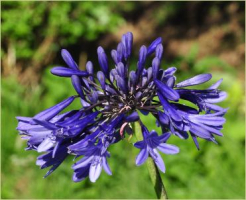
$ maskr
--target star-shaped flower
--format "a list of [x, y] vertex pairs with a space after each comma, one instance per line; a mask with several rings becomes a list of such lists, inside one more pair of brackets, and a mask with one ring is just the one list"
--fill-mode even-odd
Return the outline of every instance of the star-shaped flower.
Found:
[[154, 131], [149, 132], [147, 128], [142, 124], [141, 125], [143, 136], [143, 141], [136, 142], [134, 145], [137, 148], [141, 149], [140, 152], [136, 158], [136, 165], [139, 166], [143, 164], [145, 162], [149, 155], [151, 156], [155, 163], [161, 171], [165, 173], [165, 166], [162, 158], [158, 152], [157, 150], [158, 150], [165, 154], [175, 154], [179, 153], [179, 148], [174, 145], [167, 144], [165, 143], [171, 135], [170, 133], [165, 133], [160, 136], [158, 136], [157, 132], [153, 130]]

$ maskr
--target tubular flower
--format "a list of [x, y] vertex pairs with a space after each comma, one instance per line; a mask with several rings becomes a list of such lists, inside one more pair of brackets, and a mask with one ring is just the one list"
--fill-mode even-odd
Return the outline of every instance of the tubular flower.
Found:
[[[101, 70], [94, 74], [94, 68], [91, 61], [87, 62], [85, 71], [81, 71], [69, 52], [63, 48], [61, 53], [67, 67], [60, 66], [52, 68], [51, 73], [57, 76], [70, 78], [73, 86], [77, 94], [68, 98], [54, 106], [43, 111], [33, 117], [17, 117], [19, 122], [17, 129], [22, 138], [28, 141], [26, 150], [32, 150], [45, 153], [38, 157], [36, 164], [42, 168], [51, 167], [45, 177], [52, 173], [69, 155], [74, 155], [76, 159], [81, 158], [71, 167], [74, 171], [73, 179], [76, 183], [88, 177], [93, 182], [97, 181], [103, 168], [108, 175], [112, 174], [107, 160], [110, 156], [109, 150], [110, 146], [119, 142], [124, 139], [126, 134], [134, 134], [131, 124], [135, 122], [140, 123], [142, 128], [143, 140], [137, 142], [133, 145], [141, 150], [136, 159], [136, 165], [142, 165], [149, 155], [152, 158], [161, 171], [165, 172], [164, 163], [157, 150], [165, 154], [175, 154], [179, 152], [178, 147], [165, 143], [171, 135], [175, 135], [182, 139], [187, 139], [190, 135], [198, 149], [199, 147], [197, 138], [208, 140], [216, 143], [215, 135], [222, 136], [221, 130], [225, 121], [223, 117], [227, 110], [215, 104], [223, 101], [226, 97], [226, 93], [217, 89], [223, 79], [215, 83], [210, 87], [204, 90], [190, 89], [186, 87], [202, 84], [208, 81], [212, 78], [211, 74], [201, 74], [186, 80], [176, 83], [175, 67], [171, 67], [165, 70], [161, 69], [161, 61], [163, 53], [162, 38], [157, 38], [148, 47], [143, 45], [140, 49], [136, 70], [130, 70], [130, 59], [133, 41], [133, 34], [129, 32], [122, 36], [122, 40], [111, 53], [115, 67], [111, 70], [108, 61], [108, 57], [102, 47], [98, 47], [97, 52], [99, 65]], [[161, 127], [163, 134], [159, 135], [154, 131], [149, 132], [140, 119], [139, 112], [145, 115], [152, 114], [156, 119], [157, 125]], [[80, 99], [81, 107], [77, 110], [61, 113], [76, 99]], [[180, 100], [190, 101], [195, 106], [191, 107], [181, 104]], [[147, 59], [152, 59], [151, 66], [146, 66]]]

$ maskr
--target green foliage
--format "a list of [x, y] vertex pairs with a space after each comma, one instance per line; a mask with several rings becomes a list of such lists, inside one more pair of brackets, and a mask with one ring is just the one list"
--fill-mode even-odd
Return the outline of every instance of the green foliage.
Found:
[[209, 57], [204, 57], [204, 58], [195, 63], [194, 67], [197, 72], [202, 72], [210, 68], [215, 67], [219, 67], [223, 69], [228, 71], [235, 72], [232, 67], [217, 57], [213, 56], [207, 56]]
[[6, 42], [14, 44], [17, 58], [30, 58], [36, 50], [45, 37], [52, 36], [59, 38], [59, 44], [63, 46], [75, 43], [79, 38], [90, 40], [95, 40], [99, 34], [110, 31], [113, 31], [116, 27], [124, 22], [119, 13], [112, 11], [117, 8], [116, 2], [112, 2], [108, 3], [104, 2], [99, 2], [95, 3], [90, 1], [86, 2], [34, 2], [2, 2], [2, 16], [1, 18], [2, 22], [1, 31], [2, 37]]

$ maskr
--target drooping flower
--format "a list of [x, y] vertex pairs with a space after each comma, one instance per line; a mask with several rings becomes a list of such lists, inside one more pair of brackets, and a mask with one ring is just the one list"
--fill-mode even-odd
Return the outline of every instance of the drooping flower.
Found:
[[78, 154], [80, 155], [84, 155], [84, 157], [76, 163], [73, 165], [74, 173], [73, 180], [76, 182], [80, 181], [87, 177], [89, 175], [90, 180], [91, 182], [95, 182], [98, 178], [99, 177], [102, 170], [103, 168], [107, 174], [112, 175], [112, 173], [109, 166], [107, 162], [107, 157], [110, 157], [110, 155], [103, 143], [100, 140], [100, 144], [95, 145], [94, 143], [89, 141], [87, 145], [84, 148], [84, 149], [83, 153]]
[[[45, 176], [47, 176], [52, 172], [69, 156], [74, 155], [76, 159], [80, 158], [72, 167], [74, 174], [73, 178], [75, 182], [80, 181], [89, 176], [90, 180], [94, 182], [98, 179], [103, 168], [110, 176], [112, 173], [106, 159], [110, 156], [109, 147], [124, 139], [126, 134], [135, 134], [130, 123], [137, 122], [141, 124], [143, 137], [143, 141], [138, 141], [133, 145], [141, 150], [136, 160], [136, 165], [142, 165], [149, 155], [155, 162], [161, 171], [165, 171], [164, 163], [157, 150], [165, 154], [175, 154], [179, 152], [178, 147], [165, 143], [172, 134], [186, 140], [190, 135], [199, 149], [198, 137], [209, 141], [216, 142], [215, 135], [222, 136], [221, 130], [225, 122], [224, 115], [228, 111], [215, 104], [223, 101], [226, 97], [226, 93], [218, 89], [222, 79], [217, 82], [207, 89], [201, 90], [186, 88], [207, 82], [212, 78], [211, 74], [201, 74], [186, 80], [176, 83], [175, 68], [161, 69], [161, 61], [163, 53], [162, 38], [157, 38], [148, 47], [143, 45], [140, 49], [138, 62], [134, 65], [130, 62], [133, 40], [133, 34], [129, 32], [122, 36], [121, 42], [111, 52], [111, 56], [114, 62], [114, 68], [110, 68], [107, 55], [102, 47], [97, 48], [98, 63], [101, 70], [95, 73], [92, 62], [88, 61], [85, 66], [86, 70], [81, 70], [67, 50], [63, 49], [61, 53], [67, 67], [61, 66], [52, 68], [51, 73], [58, 76], [71, 78], [72, 84], [77, 94], [66, 99], [60, 103], [39, 113], [33, 117], [17, 117], [19, 123], [17, 129], [22, 137], [27, 140], [27, 149], [45, 153], [37, 158], [36, 164], [42, 168], [51, 167]], [[152, 114], [156, 119], [156, 124], [162, 128], [162, 134], [158, 135], [155, 131], [149, 132], [141, 121], [139, 112], [145, 115]], [[80, 99], [81, 107], [77, 110], [61, 113], [76, 99]], [[195, 106], [191, 107], [181, 104], [180, 100], [190, 101]], [[146, 66], [147, 59], [152, 59], [151, 66]], [[136, 70], [130, 71], [130, 66], [136, 65]]]

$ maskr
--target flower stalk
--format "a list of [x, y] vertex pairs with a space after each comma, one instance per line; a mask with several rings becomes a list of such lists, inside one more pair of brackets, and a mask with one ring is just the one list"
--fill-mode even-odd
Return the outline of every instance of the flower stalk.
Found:
[[[149, 157], [146, 162], [149, 174], [149, 175], [154, 186], [155, 191], [158, 199], [168, 199], [167, 193], [164, 185], [159, 172], [156, 166], [156, 165], [151, 157]], [[138, 140], [143, 140], [143, 138], [140, 124], [138, 123], [140, 122], [135, 122], [134, 125], [134, 132]]]

